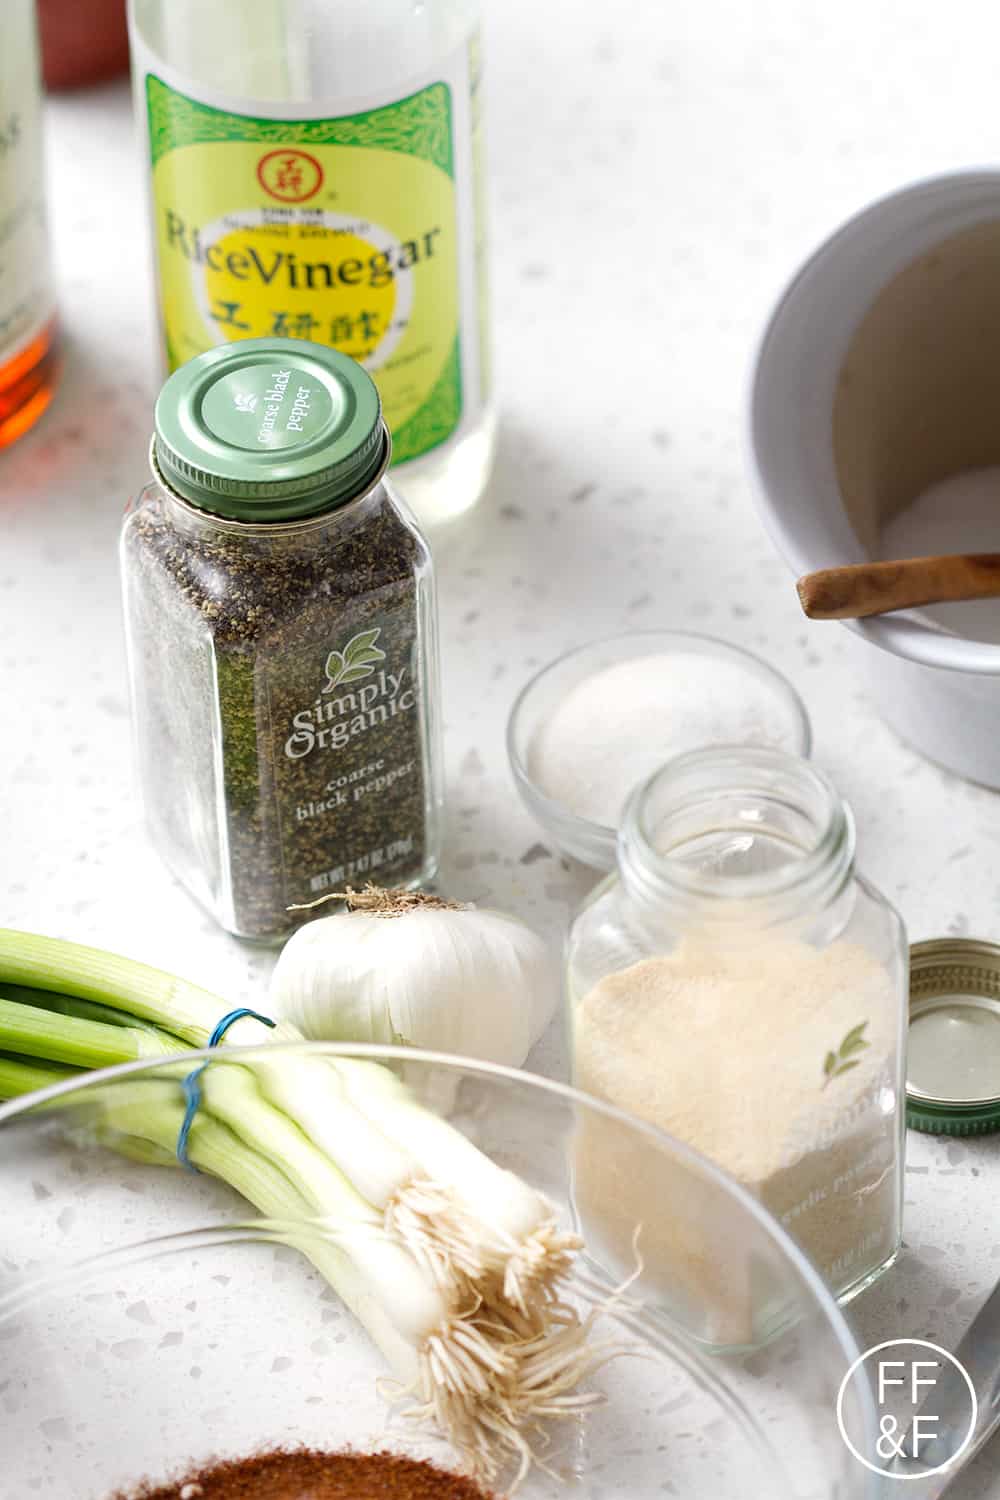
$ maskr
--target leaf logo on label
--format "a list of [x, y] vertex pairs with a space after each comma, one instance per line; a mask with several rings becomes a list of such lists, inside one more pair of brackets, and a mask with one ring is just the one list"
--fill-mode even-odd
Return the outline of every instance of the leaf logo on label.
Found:
[[825, 1088], [832, 1080], [859, 1066], [860, 1059], [855, 1055], [868, 1048], [871, 1044], [863, 1037], [869, 1023], [865, 1021], [848, 1031], [836, 1052], [830, 1051], [826, 1054], [823, 1066], [824, 1081], [821, 1087]]
[[360, 633], [352, 638], [342, 650], [332, 650], [326, 660], [325, 669], [328, 680], [321, 691], [328, 693], [343, 685], [348, 685], [374, 674], [375, 664], [386, 660], [386, 654], [376, 645], [382, 628], [378, 627]]

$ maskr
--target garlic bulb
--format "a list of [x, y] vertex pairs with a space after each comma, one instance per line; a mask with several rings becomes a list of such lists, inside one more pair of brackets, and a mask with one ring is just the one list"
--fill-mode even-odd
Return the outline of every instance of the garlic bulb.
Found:
[[492, 909], [459, 906], [419, 893], [380, 891], [370, 886], [363, 892], [348, 892], [348, 911], [315, 920], [300, 928], [285, 945], [273, 973], [270, 999], [273, 1010], [315, 1040], [411, 1045], [519, 1067], [552, 1018], [558, 991], [555, 966], [543, 940], [520, 920]]

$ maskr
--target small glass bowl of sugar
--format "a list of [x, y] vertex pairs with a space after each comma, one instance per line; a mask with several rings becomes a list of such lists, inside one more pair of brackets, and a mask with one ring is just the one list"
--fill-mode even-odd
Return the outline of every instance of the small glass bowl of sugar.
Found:
[[769, 664], [742, 648], [712, 637], [681, 631], [664, 630], [631, 633], [579, 646], [539, 671], [521, 691], [510, 714], [507, 743], [515, 781], [524, 803], [562, 852], [600, 870], [614, 867], [618, 821], [628, 795], [672, 757], [707, 744], [768, 744], [808, 758], [811, 748], [811, 728], [804, 706], [790, 683]]

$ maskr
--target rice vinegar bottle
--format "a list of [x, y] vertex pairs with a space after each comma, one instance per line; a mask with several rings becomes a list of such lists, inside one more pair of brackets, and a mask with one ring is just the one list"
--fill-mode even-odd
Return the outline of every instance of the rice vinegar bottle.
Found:
[[479, 0], [129, 0], [136, 110], [148, 166], [150, 210], [163, 354], [171, 370], [213, 345], [246, 338], [290, 336], [327, 344], [360, 361], [376, 381], [392, 437], [395, 485], [428, 527], [450, 520], [476, 504], [492, 466], [495, 426], [490, 391]]
[[57, 373], [54, 302], [45, 207], [45, 176], [41, 81], [34, 0], [7, 0], [3, 12], [3, 29], [0, 41], [0, 448], [4, 448], [31, 427], [51, 401]]

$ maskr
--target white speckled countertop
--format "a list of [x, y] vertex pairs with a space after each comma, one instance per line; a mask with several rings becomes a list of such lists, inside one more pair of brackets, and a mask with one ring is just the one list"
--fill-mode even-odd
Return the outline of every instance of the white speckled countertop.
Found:
[[[803, 623], [789, 578], [757, 525], [741, 460], [741, 400], [748, 350], [772, 293], [809, 246], [868, 198], [910, 178], [981, 159], [997, 139], [995, 63], [1000, 27], [986, 7], [904, 7], [891, 0], [842, 0], [842, 4], [676, 0], [616, 10], [581, 0], [509, 0], [492, 8], [489, 31], [495, 311], [504, 418], [496, 481], [485, 503], [440, 552], [449, 819], [443, 886], [543, 920], [555, 940], [593, 876], [556, 859], [517, 802], [505, 760], [503, 729], [512, 697], [533, 668], [582, 639], [632, 627], [689, 626], [745, 643], [787, 672], [813, 717], [817, 753], [856, 810], [862, 870], [901, 908], [913, 939], [953, 933], [1000, 938], [1000, 797], [936, 770], [895, 739], [858, 688], [846, 631]], [[52, 204], [69, 364], [56, 405], [35, 432], [0, 459], [3, 712], [0, 757], [4, 834], [0, 851], [1, 920], [124, 950], [240, 996], [256, 992], [269, 960], [219, 933], [166, 875], [143, 841], [132, 785], [115, 545], [123, 502], [143, 482], [152, 392], [151, 295], [128, 91], [123, 84], [51, 103]], [[850, 1310], [862, 1343], [911, 1333], [952, 1344], [1000, 1272], [1000, 1138], [952, 1144], [910, 1134], [905, 1252], [894, 1271]], [[985, 1495], [1000, 1471], [1000, 1451], [982, 1456], [962, 1496]], [[531, 1060], [541, 1071], [562, 1072], [562, 1047], [555, 1030]]]

